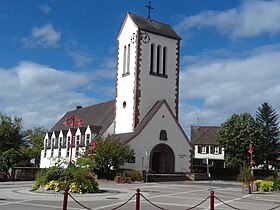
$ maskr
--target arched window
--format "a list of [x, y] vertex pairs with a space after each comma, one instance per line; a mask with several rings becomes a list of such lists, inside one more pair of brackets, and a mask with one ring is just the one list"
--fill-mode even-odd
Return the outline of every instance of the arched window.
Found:
[[126, 72], [126, 54], [127, 48], [128, 47], [124, 46], [123, 59], [123, 74], [127, 73]]
[[157, 64], [156, 73], [159, 74], [160, 74], [161, 66], [160, 67], [161, 63], [161, 47], [159, 44], [157, 47]]
[[162, 130], [160, 131], [160, 135], [159, 139], [162, 140], [167, 140], [167, 134], [166, 130]]
[[154, 73], [154, 44], [151, 44], [151, 50], [150, 54], [151, 52], [150, 57], [150, 73]]
[[128, 44], [127, 57], [127, 66], [126, 73], [129, 73], [130, 71], [130, 44]]
[[165, 75], [166, 75], [166, 65], [167, 51], [167, 47], [165, 47], [167, 46], [163, 47], [163, 57], [162, 70], [162, 74]]

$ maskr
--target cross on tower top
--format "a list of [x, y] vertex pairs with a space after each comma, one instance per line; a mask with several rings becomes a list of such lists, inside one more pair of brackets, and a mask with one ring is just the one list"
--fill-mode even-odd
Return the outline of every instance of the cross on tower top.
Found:
[[151, 2], [149, 0], [149, 5], [146, 5], [144, 6], [148, 8], [148, 17], [150, 20], [150, 13], [151, 9], [155, 9], [152, 7], [151, 6]]

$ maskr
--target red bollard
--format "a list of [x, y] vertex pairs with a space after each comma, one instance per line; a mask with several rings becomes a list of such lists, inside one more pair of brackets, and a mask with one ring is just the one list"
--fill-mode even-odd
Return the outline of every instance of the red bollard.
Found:
[[210, 194], [210, 210], [214, 210], [214, 191], [211, 191]]
[[68, 196], [68, 189], [66, 188], [64, 192], [64, 196], [63, 205], [63, 210], [67, 210], [67, 206]]
[[136, 190], [136, 210], [140, 210], [140, 190], [138, 187]]

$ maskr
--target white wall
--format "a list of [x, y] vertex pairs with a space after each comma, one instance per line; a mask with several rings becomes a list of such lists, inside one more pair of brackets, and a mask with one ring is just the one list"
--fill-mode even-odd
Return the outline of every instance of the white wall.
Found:
[[[132, 21], [129, 15], [122, 29], [118, 40], [119, 42], [118, 48], [117, 79], [116, 87], [117, 92], [116, 101], [116, 119], [115, 132], [116, 134], [121, 133], [132, 132], [134, 127], [133, 124], [134, 99], [135, 83], [135, 74], [136, 52], [136, 43], [133, 44], [131, 41], [131, 37], [133, 33], [137, 33], [137, 29], [135, 25]], [[123, 76], [123, 62], [124, 46], [130, 44], [130, 67], [129, 71], [130, 71], [129, 75]], [[126, 102], [126, 106], [127, 107], [123, 108], [123, 103]]]
[[[128, 144], [134, 149], [136, 158], [135, 160], [135, 164], [131, 163], [127, 163], [122, 167], [126, 168], [127, 167], [135, 169], [142, 169], [142, 157], [144, 157], [144, 169], [146, 165], [146, 152], [147, 150], [151, 151], [157, 144], [163, 143], [169, 145], [173, 149], [175, 156], [175, 172], [184, 172], [189, 171], [190, 163], [189, 164], [190, 158], [190, 151], [191, 147], [187, 141], [168, 110], [164, 104], [157, 113], [151, 120], [141, 133], [132, 141]], [[159, 140], [159, 134], [162, 129], [167, 131], [168, 139], [167, 141]]]
[[[140, 73], [140, 81], [139, 81], [141, 93], [140, 104], [140, 121], [142, 120], [148, 111], [152, 108], [156, 101], [164, 99], [166, 100], [175, 116], [176, 116], [175, 108], [176, 106], [175, 99], [176, 101], [175, 93], [176, 95], [176, 81], [177, 77], [176, 74], [176, 65], [177, 59], [176, 50], [178, 41], [173, 39], [149, 33], [150, 37], [151, 37], [150, 42], [146, 44], [142, 42], [141, 47], [141, 59], [140, 64], [141, 68]], [[165, 45], [167, 48], [167, 52], [166, 73], [168, 78], [150, 75], [150, 57], [151, 45], [153, 42], [155, 45], [155, 54], [156, 52], [156, 46], [160, 45], [162, 49]], [[154, 61], [156, 64], [156, 55]]]
[[[220, 149], [222, 149], [222, 153], [220, 154], [216, 154], [202, 153], [198, 153], [198, 145], [195, 145], [195, 153], [194, 158], [199, 159], [205, 159], [209, 158], [207, 159], [220, 160], [224, 160], [224, 151], [221, 147]], [[210, 152], [210, 147], [209, 150]]]

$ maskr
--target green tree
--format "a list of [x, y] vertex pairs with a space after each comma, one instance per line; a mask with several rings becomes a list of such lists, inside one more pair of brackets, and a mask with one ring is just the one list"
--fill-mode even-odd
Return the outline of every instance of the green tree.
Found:
[[0, 164], [8, 176], [9, 179], [10, 177], [8, 172], [9, 168], [13, 166], [20, 161], [21, 157], [20, 153], [13, 148], [3, 151], [0, 157]]
[[[109, 136], [105, 138], [101, 137], [96, 138], [96, 147], [94, 150], [94, 159], [95, 167], [94, 172], [101, 178], [105, 178], [110, 179], [114, 177], [115, 173], [115, 171], [119, 169], [119, 167], [131, 158], [133, 157], [134, 153], [134, 152], [130, 147], [130, 146], [126, 144], [122, 144], [114, 135]], [[89, 152], [87, 152], [88, 156]]]
[[35, 127], [31, 130], [26, 131], [26, 137], [27, 141], [25, 147], [23, 147], [21, 151], [24, 153], [28, 153], [28, 155], [30, 159], [34, 159], [36, 168], [37, 167], [39, 167], [40, 163], [40, 161], [41, 151], [43, 147], [43, 139], [47, 131], [45, 128], [41, 127]]
[[240, 168], [245, 165], [249, 165], [250, 161], [250, 154], [248, 153], [250, 142], [253, 146], [253, 154], [254, 160], [257, 164], [263, 161], [264, 156], [263, 155], [263, 151], [261, 143], [263, 138], [262, 134], [262, 130], [258, 123], [254, 119], [249, 113], [239, 114], [241, 115], [234, 114], [223, 124], [219, 133], [217, 140], [220, 146], [224, 148], [225, 152], [225, 160], [227, 167]]
[[17, 150], [21, 147], [23, 143], [22, 132], [21, 133], [22, 125], [22, 120], [23, 119], [16, 117], [13, 118], [6, 115], [0, 113], [0, 155], [5, 151], [11, 148], [13, 148], [16, 150]]
[[263, 151], [265, 151], [265, 155], [264, 160], [267, 163], [274, 163], [276, 162], [277, 154], [279, 150], [279, 128], [278, 115], [274, 108], [266, 102], [261, 105], [261, 106], [257, 108], [256, 115], [256, 120], [261, 126], [263, 131], [263, 135], [264, 137], [262, 145], [263, 145]]

